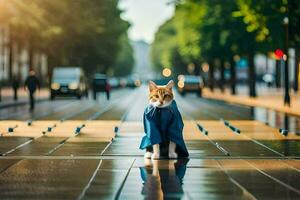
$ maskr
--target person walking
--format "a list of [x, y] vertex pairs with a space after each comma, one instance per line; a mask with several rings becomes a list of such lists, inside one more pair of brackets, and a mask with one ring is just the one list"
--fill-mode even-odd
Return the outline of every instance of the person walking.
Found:
[[111, 99], [110, 98], [110, 93], [111, 87], [108, 81], [108, 79], [106, 83], [105, 89], [107, 100]]
[[12, 78], [12, 83], [11, 83], [13, 91], [14, 91], [14, 100], [17, 101], [18, 99], [18, 92], [17, 94], [18, 90], [19, 86], [20, 86], [20, 82], [17, 76], [15, 74]]
[[30, 111], [33, 111], [34, 109], [35, 103], [34, 94], [37, 88], [38, 89], [40, 90], [40, 83], [38, 79], [35, 74], [35, 72], [34, 70], [30, 70], [29, 72], [29, 76], [27, 77], [25, 81], [24, 88], [26, 90], [28, 90], [30, 99]]

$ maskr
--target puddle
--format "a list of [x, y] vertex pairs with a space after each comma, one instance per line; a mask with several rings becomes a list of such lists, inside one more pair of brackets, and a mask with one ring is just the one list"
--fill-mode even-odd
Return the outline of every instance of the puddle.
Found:
[[183, 183], [183, 179], [185, 175], [187, 167], [188, 160], [182, 160], [174, 161], [176, 160], [160, 161], [154, 161], [148, 160], [144, 167], [139, 168], [140, 172], [140, 176], [142, 181], [142, 185], [141, 194], [148, 199], [159, 199], [166, 198], [179, 199], [183, 199], [185, 195], [184, 196], [184, 191], [182, 187]]

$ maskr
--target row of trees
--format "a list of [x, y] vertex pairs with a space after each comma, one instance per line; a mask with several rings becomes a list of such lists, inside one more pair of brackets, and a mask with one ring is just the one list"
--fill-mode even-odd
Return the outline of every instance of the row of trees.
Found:
[[115, 75], [130, 73], [133, 66], [133, 58], [132, 51], [127, 34], [129, 23], [120, 18], [121, 11], [117, 8], [118, 0], [53, 0], [49, 1], [39, 0], [0, 0], [0, 25], [4, 25], [9, 27], [9, 40], [8, 44], [10, 51], [10, 60], [14, 59], [14, 55], [13, 46], [20, 50], [25, 48], [29, 53], [29, 66], [33, 67], [33, 55], [36, 53], [45, 53], [48, 57], [49, 67], [65, 65], [82, 66], [89, 75], [96, 72], [108, 73]]
[[[248, 72], [250, 91], [250, 96], [256, 96], [255, 85], [255, 76], [254, 57], [256, 53], [262, 53], [268, 55], [269, 52], [273, 52], [276, 48], [285, 48], [285, 29], [283, 23], [283, 18], [288, 17], [289, 21], [289, 47], [294, 47], [297, 51], [297, 56], [299, 59], [300, 41], [300, 1], [294, 0], [238, 0], [234, 1], [212, 0], [184, 0], [176, 1], [175, 15], [159, 28], [152, 46], [152, 58], [155, 69], [159, 70], [163, 67], [171, 67], [175, 73], [187, 73], [187, 65], [195, 65], [195, 73], [201, 73], [201, 63], [206, 62], [209, 64], [209, 85], [212, 90], [215, 84], [214, 75], [215, 68], [219, 68], [221, 73], [220, 82], [224, 84], [224, 71], [226, 63], [230, 65], [232, 93], [235, 93], [236, 77], [234, 56], [238, 55], [247, 59], [249, 64], [249, 74]], [[220, 84], [223, 91], [223, 84]]]

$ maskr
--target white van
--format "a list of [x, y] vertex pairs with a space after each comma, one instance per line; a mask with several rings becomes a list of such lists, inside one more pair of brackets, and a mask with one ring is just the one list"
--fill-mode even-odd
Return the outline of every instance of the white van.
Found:
[[88, 96], [88, 89], [87, 80], [82, 69], [79, 67], [55, 67], [53, 70], [51, 84], [51, 100], [55, 99], [56, 96], [74, 96], [78, 98], [79, 99], [83, 96]]

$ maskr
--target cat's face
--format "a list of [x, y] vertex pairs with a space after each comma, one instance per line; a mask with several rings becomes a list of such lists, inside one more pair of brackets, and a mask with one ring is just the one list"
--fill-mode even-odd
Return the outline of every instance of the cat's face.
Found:
[[160, 107], [160, 108], [169, 106], [171, 104], [174, 97], [173, 95], [172, 88], [174, 84], [173, 80], [169, 81], [167, 85], [161, 86], [157, 86], [153, 81], [149, 81], [149, 90], [150, 92], [149, 97], [149, 103], [155, 107]]

